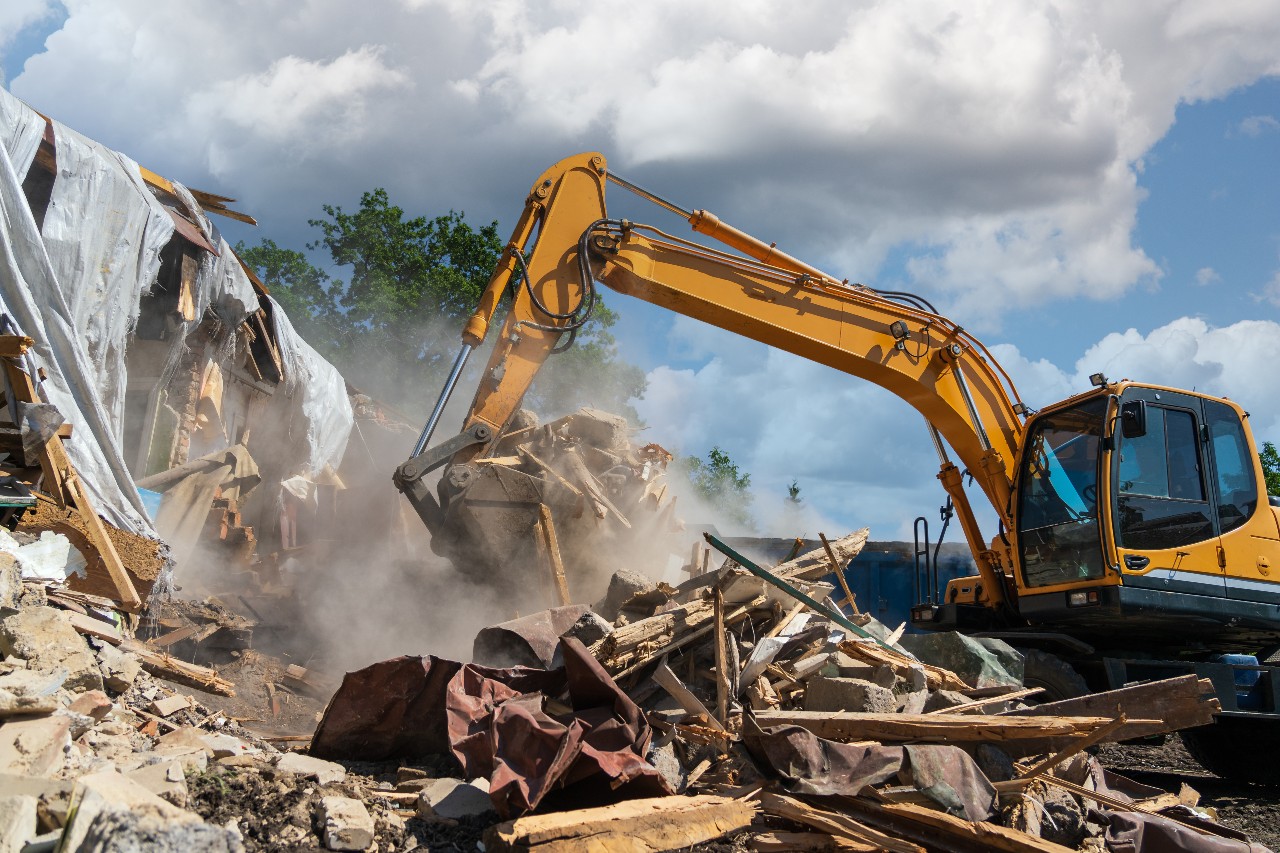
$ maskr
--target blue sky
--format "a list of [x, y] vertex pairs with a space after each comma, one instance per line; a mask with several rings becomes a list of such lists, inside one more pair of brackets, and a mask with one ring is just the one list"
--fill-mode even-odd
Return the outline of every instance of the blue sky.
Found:
[[[548, 164], [578, 150], [602, 150], [618, 172], [684, 205], [703, 208], [837, 275], [920, 292], [995, 348], [1029, 402], [1042, 405], [1082, 389], [1094, 370], [1234, 396], [1251, 409], [1260, 438], [1280, 441], [1280, 202], [1275, 191], [1280, 170], [1280, 13], [1264, 4], [1208, 4], [1186, 0], [1117, 4], [1094, 0], [1026, 0], [956, 9], [935, 0], [816, 0], [802, 9], [774, 0], [745, 5], [729, 20], [715, 2], [653, 3], [631, 11], [622, 29], [607, 8], [579, 0], [547, 6], [395, 0], [354, 18], [339, 0], [313, 0], [306, 16], [285, 15], [275, 3], [156, 4], [138, 0], [15, 0], [0, 10], [0, 63], [11, 91], [48, 115], [188, 185], [237, 197], [263, 224], [255, 230], [219, 222], [231, 240], [268, 236], [299, 249], [312, 236], [304, 223], [326, 202], [355, 207], [362, 191], [384, 185], [407, 210], [435, 215], [451, 208], [510, 227], [529, 182]], [[622, 353], [650, 372], [650, 393], [640, 406], [652, 439], [699, 456], [717, 443], [754, 476], [762, 519], [798, 478], [813, 510], [805, 533], [870, 524], [879, 537], [908, 536], [911, 517], [940, 503], [933, 456], [920, 417], [885, 393], [620, 296]]]

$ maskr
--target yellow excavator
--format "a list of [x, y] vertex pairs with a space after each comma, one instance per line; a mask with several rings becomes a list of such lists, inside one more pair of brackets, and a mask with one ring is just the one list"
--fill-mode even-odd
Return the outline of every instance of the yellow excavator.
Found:
[[[613, 174], [600, 153], [565, 158], [538, 177], [482, 300], [462, 332], [462, 348], [411, 457], [393, 478], [433, 534], [433, 548], [448, 552], [454, 517], [467, 502], [473, 462], [491, 452], [546, 358], [567, 344], [591, 314], [598, 284], [886, 387], [922, 414], [940, 460], [939, 478], [976, 563], [978, 575], [951, 581], [942, 591], [927, 582], [911, 619], [920, 630], [953, 630], [1005, 639], [1026, 655], [1027, 682], [1057, 699], [1190, 672], [1212, 680], [1223, 709], [1216, 725], [1185, 732], [1184, 740], [1201, 763], [1224, 777], [1280, 784], [1277, 762], [1255, 760], [1280, 746], [1280, 670], [1264, 663], [1280, 649], [1280, 511], [1269, 499], [1247, 412], [1233, 401], [1184, 390], [1093, 376], [1091, 389], [1036, 412], [1022, 402], [1009, 376], [979, 341], [919, 296], [850, 283], [796, 259], [700, 210], [688, 211]], [[484, 341], [509, 285], [514, 296], [460, 434], [432, 448], [427, 447], [471, 352]], [[608, 215], [604, 192], [611, 183], [687, 220], [693, 231], [721, 244], [716, 248]], [[966, 476], [995, 511], [1000, 530], [989, 540], [982, 532], [964, 483]], [[424, 475], [445, 468], [434, 492]]]

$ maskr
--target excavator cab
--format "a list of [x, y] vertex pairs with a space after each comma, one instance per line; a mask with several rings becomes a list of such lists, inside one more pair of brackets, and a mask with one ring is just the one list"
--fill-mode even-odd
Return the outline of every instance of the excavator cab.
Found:
[[1065, 630], [1092, 643], [1113, 643], [1119, 638], [1192, 647], [1206, 644], [1252, 651], [1280, 642], [1273, 611], [1280, 602], [1280, 575], [1272, 575], [1271, 565], [1280, 565], [1280, 521], [1265, 492], [1265, 483], [1244, 411], [1229, 401], [1172, 389], [1128, 383], [1104, 384], [1098, 390], [1043, 411], [1029, 421], [1015, 485], [1012, 545], [1018, 616], [1039, 630]]

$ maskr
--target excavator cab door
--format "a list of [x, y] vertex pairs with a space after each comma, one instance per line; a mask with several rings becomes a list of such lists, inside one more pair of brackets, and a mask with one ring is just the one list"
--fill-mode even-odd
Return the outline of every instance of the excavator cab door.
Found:
[[1221, 598], [1226, 592], [1219, 537], [1218, 512], [1205, 410], [1202, 398], [1167, 390], [1128, 386], [1120, 399], [1119, 422], [1114, 432], [1110, 474], [1113, 512], [1112, 528], [1125, 585]]

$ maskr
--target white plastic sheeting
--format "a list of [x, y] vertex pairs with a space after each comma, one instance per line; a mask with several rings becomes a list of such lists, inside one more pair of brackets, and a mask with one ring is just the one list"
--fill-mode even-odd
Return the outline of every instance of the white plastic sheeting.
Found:
[[[114, 431], [98, 397], [96, 377], [51, 262], [21, 187], [22, 177], [15, 170], [9, 147], [0, 146], [0, 255], [0, 309], [12, 317], [21, 332], [37, 340], [30, 354], [36, 366], [46, 372], [39, 388], [44, 399], [56, 406], [75, 430], [76, 438], [65, 446], [96, 509], [114, 525], [132, 532], [155, 536], [114, 438]], [[0, 89], [0, 102], [13, 97]]]
[[337, 370], [300, 337], [278, 304], [268, 296], [283, 367], [284, 377], [252, 431], [249, 444], [250, 450], [264, 472], [270, 471], [271, 479], [282, 481], [298, 475], [314, 481], [327, 467], [338, 468], [355, 421], [344, 379]]
[[175, 232], [173, 220], [144, 184], [137, 163], [55, 122], [54, 134], [58, 172], [43, 223], [42, 234], [55, 276], [88, 356], [115, 445], [123, 443], [123, 414], [127, 378], [125, 350], [139, 315], [141, 295], [156, 281], [160, 266], [160, 253]]
[[44, 133], [46, 122], [36, 111], [4, 90], [0, 89], [0, 145], [7, 151], [15, 173], [21, 178], [25, 177], [36, 154]]
[[187, 188], [173, 181], [174, 192], [187, 213], [195, 222], [208, 242], [218, 248], [218, 256], [204, 254], [197, 278], [197, 289], [195, 300], [197, 323], [206, 310], [212, 308], [215, 314], [226, 324], [234, 327], [259, 308], [257, 293], [226, 240], [217, 231]]

